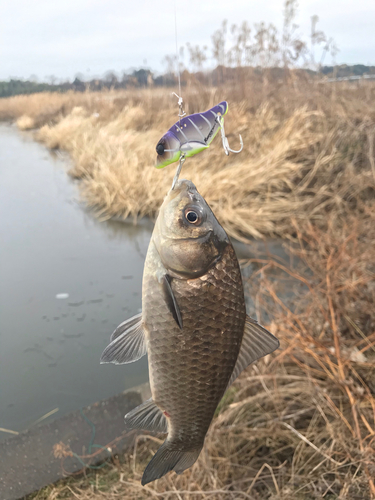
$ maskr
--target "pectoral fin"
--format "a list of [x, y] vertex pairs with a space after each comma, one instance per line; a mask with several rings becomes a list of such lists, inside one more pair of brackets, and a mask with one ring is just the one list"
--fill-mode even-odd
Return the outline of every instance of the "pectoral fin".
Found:
[[165, 275], [163, 278], [163, 287], [165, 299], [168, 307], [172, 315], [180, 329], [182, 330], [183, 326], [182, 318], [179, 306], [176, 299], [173, 291], [171, 285], [171, 279], [169, 275]]
[[147, 353], [144, 331], [142, 320], [142, 314], [138, 314], [118, 326], [111, 336], [111, 341], [110, 343], [103, 352], [100, 361], [102, 363], [107, 363], [111, 362], [115, 364], [123, 364], [133, 362], [139, 359]]
[[110, 343], [121, 335], [126, 331], [129, 331], [132, 327], [136, 325], [141, 321], [142, 317], [142, 313], [140, 313], [126, 320], [119, 325], [114, 331], [111, 335], [110, 339]]
[[279, 342], [277, 338], [273, 336], [270, 332], [261, 326], [254, 320], [247, 315], [244, 329], [244, 333], [240, 350], [231, 378], [228, 385], [228, 388], [245, 368], [255, 361], [266, 355], [271, 353], [279, 347]]

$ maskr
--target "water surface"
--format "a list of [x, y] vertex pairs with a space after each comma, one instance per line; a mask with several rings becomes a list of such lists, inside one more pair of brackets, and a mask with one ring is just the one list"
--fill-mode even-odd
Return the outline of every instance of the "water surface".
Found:
[[[45, 414], [58, 408], [51, 419], [148, 381], [147, 358], [126, 366], [100, 365], [99, 358], [114, 328], [123, 320], [138, 312], [141, 307], [141, 281], [144, 259], [150, 236], [151, 224], [134, 225], [111, 221], [99, 222], [80, 205], [76, 186], [66, 174], [67, 160], [50, 154], [43, 146], [33, 141], [32, 137], [19, 133], [14, 127], [0, 125], [0, 201], [1, 207], [0, 230], [0, 427], [18, 431], [25, 429]], [[10, 435], [0, 432], [0, 439]]]
[[[140, 225], [113, 221], [99, 221], [80, 204], [76, 185], [66, 173], [69, 164], [67, 158], [61, 155], [52, 155], [29, 135], [20, 133], [13, 127], [0, 124], [0, 199], [1, 207], [0, 230], [0, 427], [16, 431], [27, 429], [50, 411], [52, 419], [148, 381], [147, 357], [135, 363], [120, 366], [99, 364], [99, 359], [112, 331], [119, 323], [141, 311], [141, 285], [144, 260], [152, 229], [151, 221], [142, 221]], [[265, 243], [255, 242], [250, 246], [237, 243], [235, 248], [239, 258], [264, 257], [270, 254], [286, 259], [281, 240], [269, 240]], [[285, 281], [285, 277], [278, 273], [275, 278], [282, 286], [285, 299], [293, 298], [295, 284]], [[259, 306], [252, 301], [248, 292], [247, 299], [248, 312], [255, 318], [259, 312]], [[243, 268], [245, 279], [260, 267], [255, 264]], [[11, 435], [0, 431], [0, 440]], [[264, 315], [257, 319], [268, 320], [269, 316]]]

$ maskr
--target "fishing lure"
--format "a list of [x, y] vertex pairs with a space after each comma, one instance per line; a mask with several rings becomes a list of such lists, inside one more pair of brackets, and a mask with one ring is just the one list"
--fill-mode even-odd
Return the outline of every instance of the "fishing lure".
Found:
[[229, 152], [238, 153], [242, 151], [243, 147], [243, 142], [240, 134], [240, 138], [241, 148], [236, 152], [229, 147], [228, 140], [225, 135], [224, 124], [224, 117], [228, 111], [228, 103], [224, 101], [204, 112], [186, 116], [182, 111], [182, 98], [179, 97], [180, 115], [180, 120], [174, 124], [158, 142], [156, 148], [157, 155], [156, 168], [160, 169], [170, 164], [180, 160], [180, 164], [178, 174], [186, 157], [191, 157], [209, 147], [220, 128], [222, 137], [223, 149], [228, 156]]

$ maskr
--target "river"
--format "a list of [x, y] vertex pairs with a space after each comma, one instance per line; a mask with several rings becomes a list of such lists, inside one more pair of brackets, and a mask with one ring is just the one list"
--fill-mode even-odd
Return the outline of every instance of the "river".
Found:
[[[119, 366], [99, 364], [100, 354], [107, 344], [112, 331], [120, 322], [141, 310], [141, 281], [144, 259], [152, 227], [149, 221], [137, 226], [112, 221], [100, 222], [87, 212], [80, 203], [76, 184], [66, 174], [68, 159], [51, 154], [28, 134], [22, 134], [9, 125], [0, 125], [0, 321], [0, 427], [16, 431], [25, 430], [50, 411], [53, 418], [148, 381], [147, 362], [145, 358], [134, 364]], [[8, 433], [0, 432], [0, 438], [9, 437]]]
[[[147, 358], [128, 365], [100, 365], [99, 358], [114, 328], [125, 319], [139, 312], [141, 307], [141, 284], [144, 260], [153, 226], [152, 222], [145, 220], [135, 227], [131, 222], [99, 221], [80, 204], [77, 184], [66, 174], [70, 160], [62, 154], [52, 154], [42, 145], [34, 141], [31, 134], [21, 133], [13, 126], [0, 124], [0, 199], [1, 207], [0, 232], [0, 428], [17, 432], [27, 429], [43, 420], [53, 419], [148, 381]], [[260, 256], [268, 252], [285, 259], [281, 241], [269, 240], [266, 245], [258, 242], [250, 247], [235, 242], [238, 257], [251, 257], [255, 251]], [[285, 296], [293, 297], [293, 288], [285, 283]], [[254, 314], [256, 309], [247, 296], [248, 309]], [[0, 440], [9, 437], [10, 433], [0, 430]], [[249, 266], [243, 270], [245, 276], [251, 274], [253, 268]]]

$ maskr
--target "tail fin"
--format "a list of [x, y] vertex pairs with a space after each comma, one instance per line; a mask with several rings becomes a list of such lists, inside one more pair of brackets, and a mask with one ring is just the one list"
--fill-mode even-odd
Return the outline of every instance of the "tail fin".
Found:
[[162, 477], [170, 471], [173, 470], [178, 474], [182, 474], [185, 470], [193, 465], [196, 461], [202, 448], [186, 451], [173, 449], [171, 443], [166, 440], [156, 453], [145, 469], [141, 483], [145, 485], [153, 481]]

